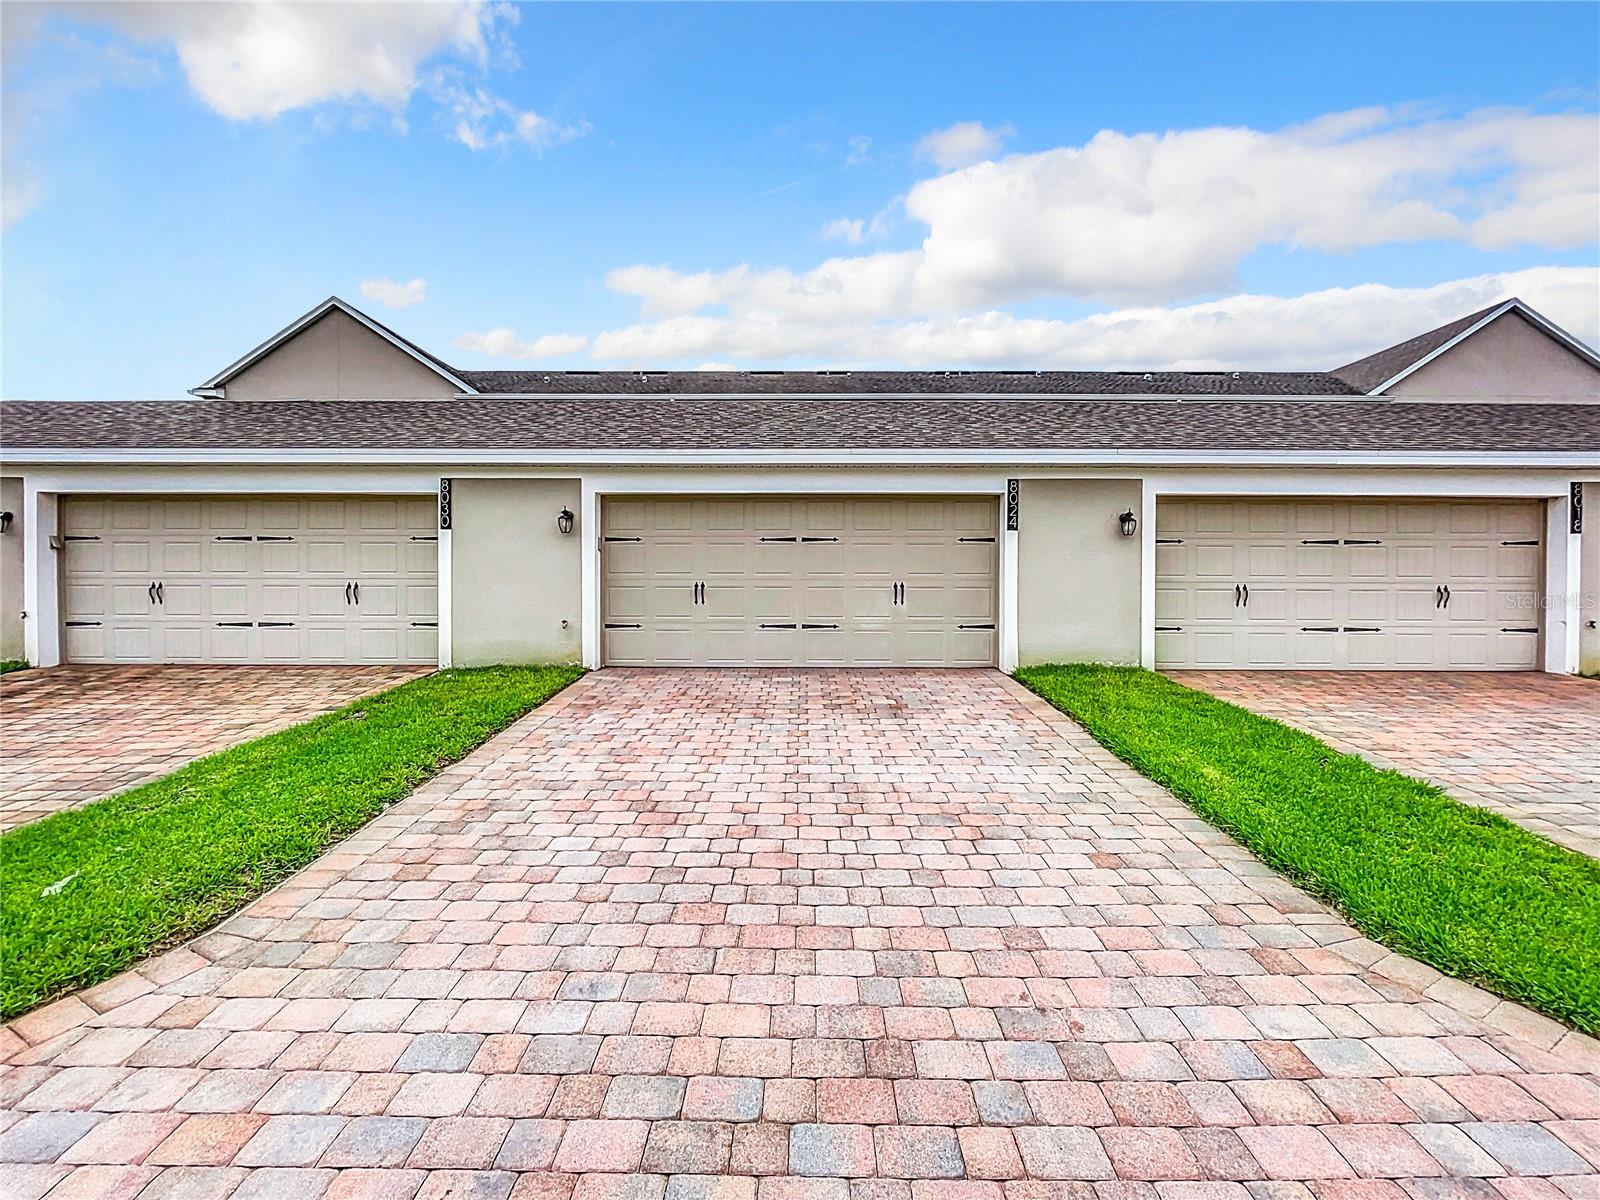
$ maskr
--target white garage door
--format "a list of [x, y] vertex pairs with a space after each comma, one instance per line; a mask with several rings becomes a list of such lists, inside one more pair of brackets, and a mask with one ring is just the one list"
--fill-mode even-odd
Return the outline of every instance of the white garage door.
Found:
[[603, 590], [603, 659], [610, 665], [730, 665], [976, 666], [993, 664], [996, 654], [997, 503], [986, 499], [620, 498], [605, 501], [602, 550]]
[[1534, 669], [1539, 661], [1543, 517], [1539, 502], [1329, 501], [1270, 499], [1266, 500], [1160, 501], [1157, 512], [1157, 664], [1174, 668]]
[[351, 663], [434, 662], [437, 657], [437, 541], [434, 503], [427, 498], [217, 497], [72, 497], [63, 502], [63, 608], [66, 660], [87, 663]]

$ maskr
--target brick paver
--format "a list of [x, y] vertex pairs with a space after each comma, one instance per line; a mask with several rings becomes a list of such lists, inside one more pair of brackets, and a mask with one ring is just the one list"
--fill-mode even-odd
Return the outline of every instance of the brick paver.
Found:
[[1076, 726], [996, 672], [601, 672], [579, 681], [213, 933], [105, 986], [25, 1016], [2, 1030], [0, 1178], [23, 1195], [588, 1198], [799, 1200], [1581, 1200], [1596, 1195], [1600, 1044], [1382, 950], [1099, 748]]
[[159, 778], [193, 759], [288, 726], [427, 672], [425, 667], [354, 666], [316, 667], [157, 666], [141, 667], [69, 666], [9, 673], [0, 678], [0, 750], [5, 764], [0, 772], [0, 829], [9, 828]]
[[1494, 811], [1561, 844], [1600, 858], [1600, 683], [1576, 677], [1534, 673], [1171, 671], [1176, 680], [1315, 734], [1340, 751], [1361, 755], [1374, 763], [1431, 781], [1462, 801]]

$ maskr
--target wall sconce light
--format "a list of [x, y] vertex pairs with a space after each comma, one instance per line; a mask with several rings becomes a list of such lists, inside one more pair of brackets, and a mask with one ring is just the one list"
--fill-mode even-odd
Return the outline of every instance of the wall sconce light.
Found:
[[12, 524], [15, 515], [10, 511], [0, 511], [0, 535], [8, 532]]
[[1131, 538], [1136, 534], [1138, 524], [1136, 516], [1131, 510], [1127, 510], [1120, 514], [1118, 520], [1122, 536]]
[[572, 534], [575, 524], [575, 517], [571, 510], [564, 506], [557, 516], [557, 524], [559, 532], [564, 535]]

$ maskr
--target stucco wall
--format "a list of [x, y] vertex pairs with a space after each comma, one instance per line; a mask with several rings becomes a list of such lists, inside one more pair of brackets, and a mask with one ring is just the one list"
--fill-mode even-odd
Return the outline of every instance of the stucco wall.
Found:
[[580, 526], [570, 535], [559, 534], [556, 519], [563, 505], [576, 513], [581, 505], [577, 479], [456, 479], [452, 486], [451, 576], [451, 662], [459, 666], [505, 663], [576, 662], [581, 658], [581, 539], [597, 534]]
[[228, 400], [322, 399], [411, 399], [450, 398], [458, 390], [441, 376], [343, 312], [334, 309], [224, 384]]
[[1387, 395], [1412, 402], [1450, 402], [1600, 403], [1600, 371], [1516, 314], [1512, 312], [1496, 320], [1388, 390]]
[[1020, 665], [1054, 662], [1088, 661], [1137, 664], [1140, 656], [1141, 538], [1121, 536], [1116, 517], [1126, 509], [1139, 513], [1143, 491], [1139, 480], [1022, 480], [1018, 532], [1018, 652]]
[[14, 515], [9, 530], [0, 536], [0, 660], [19, 660], [26, 657], [23, 622], [20, 615], [24, 605], [23, 494], [23, 480], [17, 477], [0, 478], [0, 511], [8, 511]]
[[1581, 537], [1580, 558], [1581, 581], [1579, 671], [1588, 674], [1600, 674], [1600, 478], [1584, 481], [1584, 531]]

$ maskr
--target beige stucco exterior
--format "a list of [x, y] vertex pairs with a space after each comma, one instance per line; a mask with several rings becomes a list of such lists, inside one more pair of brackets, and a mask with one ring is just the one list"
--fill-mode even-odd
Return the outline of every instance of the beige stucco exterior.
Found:
[[0, 536], [0, 660], [22, 660], [26, 654], [22, 615], [24, 587], [24, 558], [23, 543], [24, 495], [23, 480], [17, 476], [0, 479], [0, 511], [12, 513], [10, 528]]
[[1425, 402], [1600, 403], [1600, 370], [1553, 339], [1516, 313], [1505, 314], [1387, 390], [1386, 395], [1398, 400]]
[[1580, 541], [1580, 567], [1581, 589], [1579, 620], [1579, 671], [1586, 674], [1600, 674], [1600, 477], [1584, 481], [1585, 500], [1584, 529]]
[[224, 385], [227, 400], [332, 399], [437, 399], [453, 397], [458, 389], [438, 373], [342, 311], [335, 308], [231, 378]]
[[576, 513], [581, 505], [578, 479], [455, 479], [452, 488], [452, 527], [450, 535], [451, 662], [459, 666], [517, 663], [576, 662], [582, 656], [581, 541], [597, 532], [579, 527], [566, 536], [559, 532], [556, 519], [563, 506]]
[[1121, 535], [1117, 518], [1124, 510], [1141, 511], [1142, 489], [1140, 480], [1022, 480], [1018, 532], [1018, 664], [1082, 661], [1135, 664], [1140, 661], [1141, 623], [1141, 539]]

